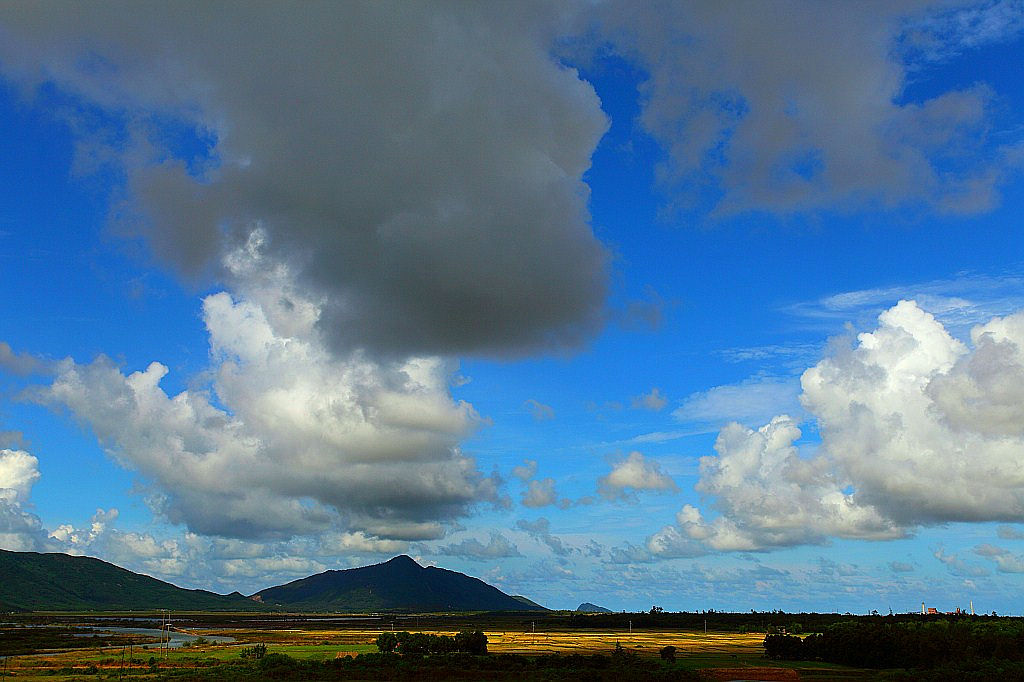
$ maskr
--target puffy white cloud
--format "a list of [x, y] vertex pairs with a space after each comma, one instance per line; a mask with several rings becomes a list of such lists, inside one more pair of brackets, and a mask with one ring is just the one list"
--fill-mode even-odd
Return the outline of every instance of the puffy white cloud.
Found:
[[[271, 3], [133, 2], [89, 6], [7, 5], [0, 9], [0, 61], [3, 76], [30, 90], [45, 83], [123, 120], [125, 129], [83, 141], [120, 163], [127, 179], [116, 212], [120, 229], [144, 236], [157, 254], [190, 274], [212, 268], [259, 223], [268, 234], [268, 257], [290, 265], [305, 288], [323, 297], [319, 322], [332, 348], [392, 355], [523, 352], [576, 346], [602, 323], [608, 256], [590, 229], [584, 173], [608, 123], [593, 88], [551, 55], [551, 47], [567, 28], [565, 7], [545, 4], [470, 4], [412, 5], [401, 2], [312, 3], [299, 12]], [[181, 151], [181, 131], [194, 131], [200, 151]]]
[[690, 556], [698, 554], [701, 546], [720, 551], [747, 551], [773, 547], [822, 542], [828, 537], [891, 538], [903, 535], [903, 531], [869, 507], [860, 506], [852, 495], [842, 493], [825, 459], [802, 460], [793, 442], [801, 436], [800, 430], [791, 418], [782, 415], [756, 431], [732, 423], [722, 430], [715, 444], [718, 456], [701, 457], [701, 477], [696, 490], [713, 497], [719, 516], [709, 521], [693, 505], [685, 505], [676, 518], [676, 526], [665, 529], [648, 540], [648, 546], [655, 553], [665, 556]]
[[558, 503], [558, 495], [555, 486], [555, 480], [549, 477], [544, 479], [532, 480], [527, 483], [527, 488], [523, 491], [522, 498], [522, 502], [523, 506], [534, 508], [542, 507], [552, 505]]
[[[978, 144], [997, 105], [995, 92], [981, 84], [938, 93], [921, 102], [904, 98], [909, 73], [922, 62], [922, 50], [907, 48], [926, 34], [931, 44], [955, 51], [971, 41], [1002, 40], [1014, 34], [1014, 29], [978, 31], [977, 26], [1021, 24], [1007, 20], [992, 3], [964, 2], [986, 18], [966, 22], [942, 20], [933, 3], [891, 4], [852, 3], [837, 5], [808, 1], [745, 4], [741, 7], [710, 0], [699, 2], [607, 3], [602, 15], [607, 33], [624, 50], [638, 56], [651, 76], [643, 88], [645, 104], [639, 120], [669, 153], [660, 175], [666, 184], [684, 195], [675, 203], [680, 206], [715, 204], [720, 212], [763, 210], [781, 213], [921, 204], [940, 212], [980, 212], [998, 204], [998, 187], [1018, 164], [1013, 147], [1021, 138], [1014, 135], [1003, 144]], [[935, 31], [936, 20], [947, 28]]]
[[563, 509], [569, 507], [573, 502], [567, 498], [559, 498], [557, 493], [555, 479], [548, 477], [541, 479], [534, 479], [538, 468], [536, 460], [524, 460], [523, 464], [513, 468], [512, 475], [522, 481], [525, 487], [522, 493], [521, 502], [525, 507], [537, 508], [556, 504]]
[[463, 557], [476, 560], [487, 560], [522, 556], [517, 547], [503, 535], [497, 532], [491, 532], [489, 541], [486, 545], [476, 538], [468, 538], [459, 543], [455, 543], [439, 548], [438, 552], [445, 555]]
[[[202, 311], [210, 337], [212, 368], [210, 389], [192, 388], [171, 397], [160, 386], [168, 368], [155, 362], [143, 370], [125, 374], [104, 356], [86, 365], [67, 359], [57, 363], [52, 384], [36, 389], [35, 398], [49, 405], [64, 407], [95, 432], [110, 454], [152, 487], [154, 506], [169, 519], [201, 534], [253, 538], [308, 534], [333, 528], [393, 539], [423, 539], [443, 535], [444, 524], [467, 512], [474, 502], [496, 499], [496, 480], [482, 476], [472, 459], [459, 452], [458, 444], [480, 421], [470, 404], [453, 401], [448, 393], [449, 364], [439, 359], [415, 357], [402, 361], [378, 363], [357, 352], [340, 358], [325, 347], [317, 330], [318, 304], [298, 294], [280, 267], [253, 284], [250, 296], [236, 299], [224, 292], [205, 297]], [[234, 271], [260, 263], [258, 243], [237, 256]]]
[[637, 491], [677, 491], [678, 487], [671, 478], [663, 472], [658, 462], [645, 458], [643, 454], [633, 450], [628, 456], [613, 464], [611, 472], [598, 480], [598, 491], [605, 499], [626, 499]]
[[87, 528], [77, 529], [71, 524], [67, 523], [60, 525], [50, 533], [49, 537], [61, 544], [63, 550], [71, 554], [81, 554], [109, 529], [119, 516], [119, 511], [114, 508], [107, 510], [97, 509]]
[[38, 551], [46, 547], [46, 534], [38, 517], [26, 509], [32, 487], [39, 478], [38, 459], [24, 450], [0, 449], [0, 548], [15, 551]]
[[40, 477], [37, 458], [27, 452], [21, 450], [1, 449], [0, 454], [0, 499], [19, 504], [27, 501], [32, 487]]
[[[960, 521], [1024, 521], [1024, 412], [1024, 311], [973, 328], [970, 347], [950, 335], [939, 321], [910, 301], [902, 301], [879, 316], [877, 330], [858, 335], [856, 345], [833, 344], [832, 353], [803, 374], [801, 401], [817, 422], [822, 442], [813, 456], [803, 456], [795, 445], [802, 435], [794, 419], [780, 415], [756, 431], [734, 423], [723, 428], [715, 444], [717, 456], [703, 457], [697, 490], [709, 496], [718, 515], [708, 521], [696, 507], [685, 505], [672, 525], [647, 540], [650, 551], [663, 556], [688, 556], [702, 548], [723, 551], [755, 550], [826, 541], [830, 537], [884, 539], [904, 536], [920, 525]], [[972, 569], [939, 550], [935, 556], [966, 576]]]
[[903, 301], [881, 315], [877, 331], [859, 335], [856, 348], [840, 349], [803, 375], [803, 404], [817, 417], [825, 453], [854, 487], [859, 503], [873, 506], [898, 523], [908, 525], [937, 522], [1024, 519], [1024, 464], [1018, 456], [1024, 446], [1020, 424], [1013, 421], [1022, 416], [1014, 400], [1024, 400], [1024, 384], [1009, 386], [998, 377], [1020, 376], [1024, 355], [1024, 313], [996, 319], [972, 330], [973, 350], [951, 337], [934, 317], [909, 301]]

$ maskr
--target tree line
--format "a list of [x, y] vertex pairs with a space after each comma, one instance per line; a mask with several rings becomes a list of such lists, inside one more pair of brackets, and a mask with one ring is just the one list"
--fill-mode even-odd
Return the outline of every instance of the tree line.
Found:
[[462, 653], [474, 655], [487, 655], [487, 637], [481, 630], [459, 632], [454, 637], [429, 633], [383, 632], [377, 638], [375, 643], [381, 653], [398, 653], [404, 655], [417, 655]]
[[891, 622], [868, 620], [838, 622], [817, 633], [803, 637], [787, 634], [767, 634], [764, 645], [766, 657], [778, 660], [817, 660], [864, 668], [933, 668], [972, 661], [1001, 660], [1015, 662], [1024, 661], [1024, 624], [1020, 620], [960, 618], [954, 619]]

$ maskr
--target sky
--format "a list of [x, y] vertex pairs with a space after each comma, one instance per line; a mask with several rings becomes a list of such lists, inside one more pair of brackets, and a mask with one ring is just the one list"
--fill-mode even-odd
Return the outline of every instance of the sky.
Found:
[[377, 563], [398, 554], [475, 576], [553, 609], [593, 602], [615, 610], [905, 612], [929, 606], [1024, 614], [1024, 26], [1024, 3], [1016, 1], [868, 2], [543, 2], [153, 3], [6, 2], [0, 16], [0, 549], [86, 554], [187, 587], [248, 593], [321, 571]]

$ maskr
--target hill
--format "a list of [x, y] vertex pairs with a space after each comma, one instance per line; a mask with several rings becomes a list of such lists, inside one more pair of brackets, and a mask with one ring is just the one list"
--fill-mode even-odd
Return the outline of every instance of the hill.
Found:
[[587, 602], [580, 604], [576, 611], [582, 613], [613, 613], [610, 609], [593, 604], [593, 603]]
[[185, 589], [151, 577], [135, 573], [95, 558], [54, 553], [17, 552], [0, 550], [0, 601], [4, 610], [54, 611], [113, 610], [147, 610], [158, 609], [224, 611], [263, 610], [261, 606], [237, 593], [225, 596], [202, 590]]
[[538, 609], [547, 610], [546, 608], [524, 596], [520, 595], [512, 595], [513, 599], [517, 600], [528, 607]]
[[256, 593], [252, 598], [272, 607], [303, 611], [367, 612], [387, 611], [429, 612], [452, 611], [547, 611], [543, 607], [508, 595], [476, 578], [442, 568], [423, 567], [405, 554], [380, 564], [344, 570], [331, 570]]

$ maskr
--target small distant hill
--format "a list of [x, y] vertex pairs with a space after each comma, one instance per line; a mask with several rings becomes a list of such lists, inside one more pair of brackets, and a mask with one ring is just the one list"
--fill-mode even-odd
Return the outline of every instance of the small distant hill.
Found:
[[54, 553], [17, 552], [0, 550], [0, 609], [11, 611], [151, 610], [156, 609], [221, 611], [264, 610], [262, 606], [237, 593], [226, 596], [207, 591], [185, 589], [149, 576], [135, 573], [95, 558]]
[[581, 613], [613, 613], [610, 609], [593, 604], [593, 603], [586, 602], [581, 604], [575, 611]]
[[355, 613], [385, 611], [429, 612], [452, 611], [547, 611], [530, 600], [510, 596], [476, 578], [446, 569], [421, 566], [409, 556], [400, 555], [384, 563], [344, 570], [331, 570], [260, 591], [250, 598], [272, 607], [303, 611], [327, 611]]

